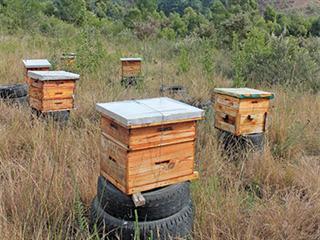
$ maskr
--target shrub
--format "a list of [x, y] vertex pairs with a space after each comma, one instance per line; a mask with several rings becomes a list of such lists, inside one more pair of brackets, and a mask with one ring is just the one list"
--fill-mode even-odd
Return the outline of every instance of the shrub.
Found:
[[235, 72], [235, 82], [237, 86], [244, 81], [253, 84], [280, 84], [288, 86], [296, 87], [300, 89], [318, 91], [320, 78], [319, 73], [319, 56], [316, 56], [311, 49], [319, 49], [319, 45], [315, 43], [312, 48], [310, 45], [310, 50], [304, 46], [303, 42], [293, 37], [271, 37], [261, 32], [257, 29], [253, 29], [250, 33], [245, 41], [241, 44], [234, 44], [233, 51], [233, 61]]

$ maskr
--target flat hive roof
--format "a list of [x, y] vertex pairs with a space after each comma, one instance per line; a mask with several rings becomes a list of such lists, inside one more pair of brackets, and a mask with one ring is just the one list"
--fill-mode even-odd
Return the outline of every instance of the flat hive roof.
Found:
[[80, 76], [80, 75], [64, 71], [29, 71], [28, 74], [29, 77], [33, 79], [42, 81], [59, 80], [79, 80]]
[[121, 61], [142, 61], [142, 58], [120, 58]]
[[215, 88], [214, 91], [216, 93], [222, 94], [238, 98], [242, 99], [249, 98], [266, 98], [270, 99], [274, 98], [274, 94], [270, 92], [267, 92], [259, 90], [248, 88]]
[[163, 123], [167, 122], [178, 121], [201, 118], [205, 115], [203, 110], [186, 104], [166, 97], [162, 97], [160, 98], [156, 98], [136, 100], [121, 101], [117, 102], [104, 103], [100, 103], [96, 104], [97, 111], [108, 117], [115, 120], [125, 126], [129, 127], [133, 127], [138, 125]]
[[51, 66], [50, 62], [46, 59], [26, 59], [28, 60], [23, 60], [23, 63], [26, 68], [36, 68], [47, 67], [51, 67]]

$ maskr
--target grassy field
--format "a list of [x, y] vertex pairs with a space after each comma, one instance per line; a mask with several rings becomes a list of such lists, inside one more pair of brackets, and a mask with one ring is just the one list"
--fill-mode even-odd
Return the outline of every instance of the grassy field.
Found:
[[[0, 36], [0, 84], [23, 82], [23, 68], [21, 60], [25, 58], [47, 58], [54, 62], [56, 68], [60, 68], [58, 58], [63, 51], [79, 51], [80, 68], [70, 69], [81, 74], [81, 79], [77, 88], [76, 101], [77, 109], [73, 111], [68, 126], [60, 129], [51, 124], [46, 124], [40, 121], [30, 122], [30, 110], [26, 107], [17, 108], [0, 103], [0, 239], [95, 239], [87, 230], [86, 218], [90, 202], [96, 194], [96, 183], [99, 172], [99, 116], [95, 110], [95, 103], [125, 99], [153, 97], [159, 96], [159, 88], [161, 84], [183, 84], [188, 90], [187, 101], [206, 101], [210, 99], [212, 89], [217, 86], [230, 86], [232, 82], [221, 74], [214, 73], [210, 74], [203, 70], [201, 55], [197, 47], [200, 43], [191, 38], [178, 43], [160, 40], [143, 42], [125, 35], [112, 39], [104, 39], [98, 52], [82, 43], [79, 45], [75, 39], [46, 38], [38, 36], [23, 35], [19, 36]], [[219, 148], [213, 122], [212, 111], [208, 112], [206, 120], [199, 123], [199, 134], [197, 142], [197, 166], [201, 175], [200, 180], [193, 183], [192, 188], [196, 211], [196, 217], [194, 227], [194, 239], [199, 240], [272, 239], [313, 240], [320, 239], [320, 95], [281, 87], [254, 86], [266, 90], [273, 91], [276, 95], [269, 119], [267, 135], [267, 145], [263, 155], [250, 154], [242, 160], [232, 161], [225, 156]], [[123, 89], [120, 85], [120, 68], [119, 57], [127, 55], [144, 57], [144, 85], [137, 89]], [[215, 54], [215, 63], [219, 68], [228, 67], [228, 63], [220, 51]], [[187, 57], [176, 54], [180, 44], [186, 46], [189, 53]]]

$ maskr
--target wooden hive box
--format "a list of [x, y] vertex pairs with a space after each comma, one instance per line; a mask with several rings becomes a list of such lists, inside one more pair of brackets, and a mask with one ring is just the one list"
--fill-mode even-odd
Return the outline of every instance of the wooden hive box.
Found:
[[122, 69], [121, 67], [122, 73], [122, 78], [131, 77], [137, 77], [141, 75], [142, 69], [142, 58], [121, 58], [121, 63]]
[[247, 88], [214, 88], [215, 98], [214, 108], [215, 112], [215, 127], [222, 130], [232, 133], [237, 136], [264, 132], [266, 128], [266, 122], [270, 103], [270, 99], [275, 98], [273, 93]]
[[63, 53], [61, 57], [61, 61], [64, 62], [65, 65], [69, 66], [74, 65], [74, 64], [76, 60], [76, 53]]
[[31, 59], [29, 60], [23, 60], [23, 63], [25, 68], [25, 72], [24, 74], [26, 83], [29, 85], [30, 85], [31, 81], [29, 77], [28, 76], [28, 71], [50, 71], [48, 70], [52, 67], [51, 66], [50, 62], [46, 59]]
[[97, 109], [101, 114], [101, 127], [102, 133], [101, 140], [102, 146], [101, 165], [101, 174], [105, 177], [125, 193], [131, 194], [148, 190], [163, 186], [172, 184], [197, 178], [197, 173], [194, 169], [195, 141], [196, 135], [196, 121], [202, 119], [204, 114], [203, 110], [188, 105], [169, 98], [152, 98], [154, 99], [137, 100], [97, 104]]
[[80, 76], [77, 74], [72, 73], [63, 71], [29, 71], [28, 75], [31, 80], [31, 83], [29, 87], [29, 102], [31, 107], [42, 112], [58, 111], [65, 110], [69, 110], [74, 108], [74, 94], [76, 83]]

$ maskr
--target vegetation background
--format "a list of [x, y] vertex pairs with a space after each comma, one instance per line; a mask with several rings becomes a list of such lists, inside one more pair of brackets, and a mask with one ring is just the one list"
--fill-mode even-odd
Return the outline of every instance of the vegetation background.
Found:
[[[312, 1], [198, 0], [0, 0], [0, 84], [23, 82], [23, 68], [21, 60], [25, 58], [48, 58], [53, 64], [55, 69], [64, 69], [80, 73], [82, 78], [77, 87], [76, 101], [77, 109], [72, 112], [71, 120], [66, 128], [57, 128], [53, 123], [47, 124], [40, 121], [30, 122], [30, 110], [25, 107], [15, 108], [0, 102], [0, 239], [99, 239], [88, 232], [87, 210], [96, 192], [96, 183], [99, 172], [99, 116], [95, 110], [95, 103], [134, 98], [158, 97], [160, 85], [181, 84], [189, 90], [184, 100], [194, 103], [202, 103], [211, 99], [212, 88], [219, 86], [248, 86], [275, 92], [267, 134], [267, 146], [263, 155], [251, 155], [233, 162], [219, 148], [211, 110], [207, 112], [207, 119], [199, 124], [199, 134], [197, 148], [197, 163], [201, 176], [200, 180], [193, 183], [192, 189], [196, 210], [194, 229], [194, 240], [221, 239], [229, 240], [240, 239], [320, 239], [320, 35], [319, 1]], [[123, 56], [142, 56], [144, 60], [144, 83], [137, 88], [123, 89], [120, 85], [120, 64], [118, 59]], [[59, 59], [63, 52], [77, 52], [76, 64], [68, 67]]]

